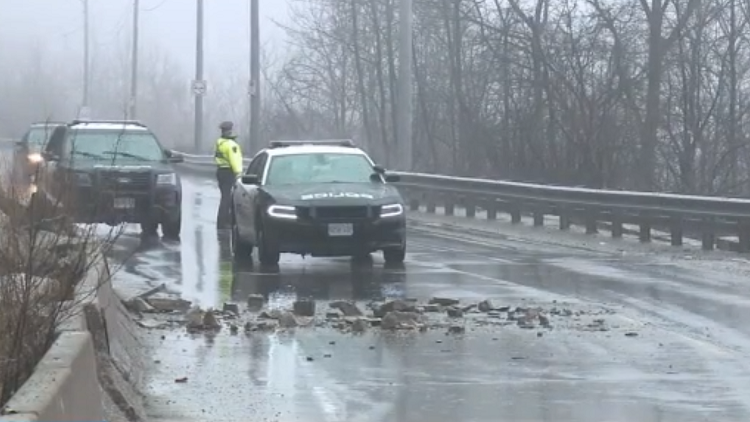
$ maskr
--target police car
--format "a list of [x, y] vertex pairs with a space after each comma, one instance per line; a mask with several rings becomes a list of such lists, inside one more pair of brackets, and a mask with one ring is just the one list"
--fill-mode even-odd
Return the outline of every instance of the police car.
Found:
[[406, 225], [404, 201], [398, 191], [391, 183], [399, 180], [397, 175], [389, 175], [350, 140], [337, 141], [272, 141], [269, 147], [256, 154], [232, 191], [232, 221], [231, 244], [235, 260], [249, 260], [255, 247], [261, 265], [277, 265], [281, 252], [320, 257], [347, 256], [365, 256], [371, 252], [382, 251], [386, 263], [400, 263], [404, 261], [406, 249]]
[[142, 123], [135, 121], [76, 121], [57, 126], [53, 131], [41, 155], [42, 161], [37, 177], [38, 195], [43, 194], [62, 206], [79, 223], [105, 223], [113, 226], [122, 223], [139, 223], [144, 234], [155, 234], [160, 225], [164, 237], [175, 239], [179, 237], [181, 226], [181, 182], [172, 165], [183, 161], [181, 156], [163, 147], [154, 134]]

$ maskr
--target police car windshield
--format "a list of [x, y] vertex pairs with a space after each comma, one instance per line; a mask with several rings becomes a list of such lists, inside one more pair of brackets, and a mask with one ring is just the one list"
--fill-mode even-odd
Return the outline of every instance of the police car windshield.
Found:
[[105, 160], [127, 160], [150, 161], [160, 161], [164, 159], [164, 153], [153, 135], [147, 132], [98, 131], [92, 130], [78, 130], [73, 132], [71, 140], [71, 155], [75, 156]]
[[306, 153], [275, 156], [271, 158], [270, 165], [266, 179], [265, 185], [314, 184], [323, 183], [370, 183], [370, 177], [373, 173], [372, 165], [364, 155], [358, 154], [332, 153]]

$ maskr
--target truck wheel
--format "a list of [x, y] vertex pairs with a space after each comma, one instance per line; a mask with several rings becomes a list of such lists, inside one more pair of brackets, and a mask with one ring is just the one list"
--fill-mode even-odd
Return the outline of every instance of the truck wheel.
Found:
[[173, 220], [169, 220], [161, 223], [161, 230], [164, 238], [171, 240], [179, 240], [180, 236], [181, 228], [181, 218], [179, 217]]
[[145, 222], [140, 224], [141, 230], [141, 236], [142, 238], [147, 237], [152, 237], [157, 235], [157, 231], [159, 224], [157, 223], [149, 222]]
[[258, 245], [258, 258], [261, 264], [268, 266], [274, 266], [278, 265], [280, 258], [280, 253], [277, 247], [275, 247], [270, 239], [266, 238], [264, 230], [261, 223], [260, 227], [257, 229]]

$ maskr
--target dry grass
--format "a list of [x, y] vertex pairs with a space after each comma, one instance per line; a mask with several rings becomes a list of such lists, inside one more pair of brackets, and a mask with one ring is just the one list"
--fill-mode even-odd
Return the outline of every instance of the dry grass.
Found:
[[73, 225], [61, 202], [55, 203], [41, 191], [31, 199], [29, 187], [6, 186], [0, 188], [0, 403], [5, 403], [19, 389], [32, 373], [34, 368], [55, 340], [60, 325], [79, 311], [81, 302], [95, 294], [98, 286], [83, 286], [82, 278], [110, 248], [121, 232], [121, 227], [114, 227], [108, 234], [97, 231], [95, 225]]

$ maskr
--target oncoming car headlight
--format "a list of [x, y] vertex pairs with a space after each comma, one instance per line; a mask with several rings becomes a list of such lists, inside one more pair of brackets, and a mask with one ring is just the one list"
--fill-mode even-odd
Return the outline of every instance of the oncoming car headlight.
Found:
[[275, 218], [297, 220], [296, 209], [294, 206], [275, 205], [269, 206], [267, 211], [268, 215]]
[[404, 207], [400, 204], [391, 204], [387, 205], [381, 206], [380, 215], [381, 218], [393, 217], [402, 215], [404, 212]]
[[175, 173], [168, 173], [166, 174], [161, 174], [157, 175], [156, 183], [160, 185], [175, 185], [177, 182], [177, 177]]
[[42, 162], [43, 160], [43, 156], [39, 153], [32, 153], [28, 155], [28, 160], [32, 163], [36, 164]]

